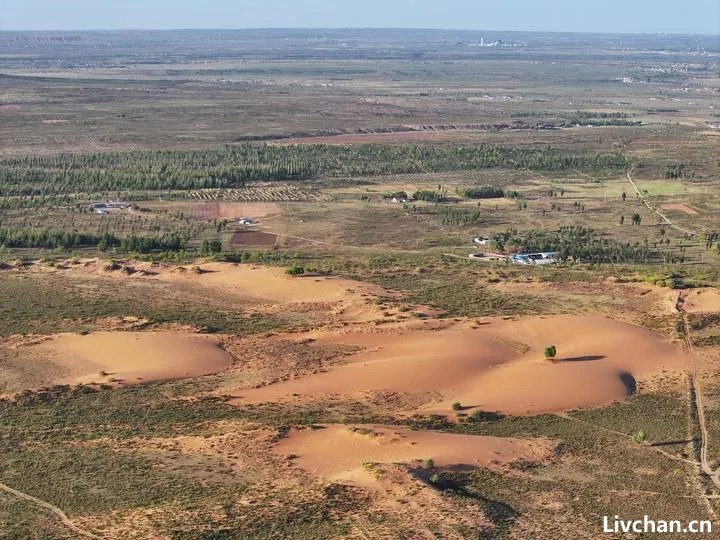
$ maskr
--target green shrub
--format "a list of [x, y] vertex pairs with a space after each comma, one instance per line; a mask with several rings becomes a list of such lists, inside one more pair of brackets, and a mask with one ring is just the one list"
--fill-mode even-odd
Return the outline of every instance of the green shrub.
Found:
[[286, 269], [285, 273], [291, 276], [297, 276], [302, 275], [305, 273], [305, 269], [303, 266], [299, 265], [296, 264]]

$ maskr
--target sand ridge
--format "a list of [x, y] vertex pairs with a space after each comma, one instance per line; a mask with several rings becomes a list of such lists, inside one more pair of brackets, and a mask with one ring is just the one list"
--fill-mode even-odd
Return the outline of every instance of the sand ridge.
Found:
[[493, 437], [412, 430], [408, 428], [395, 426], [365, 425], [350, 426], [334, 424], [318, 426], [310, 429], [294, 430], [277, 444], [273, 451], [282, 455], [292, 455], [296, 465], [315, 475], [331, 481], [342, 481], [371, 486], [375, 484], [375, 478], [367, 465], [373, 463], [402, 463], [420, 465], [423, 460], [432, 459], [435, 466], [498, 467], [516, 461], [538, 461], [549, 457], [553, 450], [553, 443], [545, 439], [525, 440], [507, 437]]
[[47, 384], [67, 384], [118, 383], [131, 384], [196, 377], [221, 371], [231, 366], [233, 357], [220, 347], [218, 338], [199, 334], [168, 332], [95, 332], [86, 335], [74, 334], [59, 334], [23, 348], [23, 354], [29, 358], [43, 358], [53, 363], [56, 368]]
[[[528, 317], [516, 320], [490, 320], [473, 329], [467, 321], [435, 329], [426, 329], [421, 326], [392, 328], [380, 333], [347, 332], [318, 338], [331, 342], [359, 346], [364, 350], [348, 357], [349, 363], [323, 372], [257, 388], [236, 390], [234, 403], [299, 402], [344, 398], [363, 399], [378, 391], [437, 395], [437, 399], [419, 408], [421, 412], [449, 414], [452, 403], [459, 402], [466, 407], [520, 415], [562, 411], [575, 408], [598, 406], [625, 398], [632, 393], [638, 380], [667, 369], [681, 368], [684, 360], [681, 348], [660, 335], [644, 328], [606, 318], [562, 315], [549, 317]], [[556, 362], [544, 360], [543, 347], [555, 344], [559, 354]]]
[[363, 283], [341, 278], [309, 275], [293, 277], [286, 274], [284, 269], [242, 264], [220, 263], [199, 264], [200, 273], [178, 272], [162, 272], [158, 278], [165, 280], [190, 279], [203, 286], [221, 290], [226, 293], [235, 294], [262, 301], [276, 303], [329, 302], [342, 300], [355, 293], [382, 294], [381, 288]]
[[100, 276], [121, 279], [157, 280], [168, 283], [179, 283], [192, 288], [194, 293], [202, 294], [206, 291], [223, 298], [230, 299], [245, 306], [269, 307], [273, 309], [283, 309], [283, 305], [326, 304], [324, 308], [337, 318], [346, 322], [361, 323], [382, 318], [383, 310], [372, 301], [378, 296], [389, 297], [394, 296], [378, 286], [340, 277], [313, 274], [294, 276], [287, 275], [285, 268], [271, 267], [254, 264], [244, 264], [221, 262], [209, 262], [183, 266], [135, 261], [117, 261], [113, 263], [94, 258], [64, 264], [61, 270], [56, 267], [36, 267], [30, 271], [68, 272], [78, 275]]

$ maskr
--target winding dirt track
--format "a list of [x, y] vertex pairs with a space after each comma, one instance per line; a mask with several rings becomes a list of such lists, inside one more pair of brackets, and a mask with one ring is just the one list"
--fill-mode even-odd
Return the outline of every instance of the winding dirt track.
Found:
[[634, 190], [636, 194], [647, 208], [656, 214], [671, 227], [684, 233], [693, 236], [698, 236], [698, 232], [687, 229], [678, 225], [673, 222], [663, 213], [659, 210], [646, 199], [632, 177], [633, 166], [627, 171], [627, 178]]
[[708, 453], [707, 448], [708, 434], [704, 412], [703, 398], [700, 386], [698, 382], [696, 357], [690, 336], [690, 327], [687, 315], [679, 309], [682, 314], [685, 331], [684, 340], [688, 351], [689, 365], [690, 371], [689, 375], [690, 383], [694, 391], [699, 424], [701, 432], [701, 447], [700, 451], [701, 465], [702, 470], [711, 480], [718, 490], [720, 488], [720, 479], [717, 474], [712, 470], [707, 457]]
[[30, 495], [17, 490], [4, 484], [0, 483], [0, 489], [17, 497], [34, 503], [39, 506], [53, 513], [58, 516], [63, 524], [74, 532], [83, 537], [100, 540], [103, 538], [83, 529], [74, 524], [63, 510], [47, 502]]

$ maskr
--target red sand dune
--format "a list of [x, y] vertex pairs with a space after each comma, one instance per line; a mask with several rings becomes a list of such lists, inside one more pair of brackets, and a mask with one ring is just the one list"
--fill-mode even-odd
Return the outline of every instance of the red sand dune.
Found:
[[[420, 411], [449, 413], [453, 402], [459, 401], [465, 406], [512, 414], [532, 414], [603, 405], [611, 401], [626, 398], [632, 391], [636, 380], [666, 369], [681, 368], [684, 360], [681, 348], [658, 334], [644, 328], [601, 317], [556, 316], [526, 318], [516, 321], [495, 320], [472, 330], [466, 323], [440, 330], [398, 329], [379, 334], [352, 334], [324, 337], [328, 342], [339, 342], [361, 346], [364, 350], [350, 357], [350, 363], [324, 372], [259, 388], [236, 391], [236, 404], [281, 401], [305, 401], [338, 398], [360, 399], [375, 391], [383, 391], [436, 394], [438, 399], [421, 407]], [[544, 346], [557, 345], [558, 362], [548, 362], [543, 356]]]
[[60, 334], [38, 344], [24, 349], [30, 358], [41, 358], [55, 365], [54, 374], [47, 384], [58, 383], [72, 384], [107, 383], [112, 379], [128, 384], [195, 377], [221, 371], [231, 365], [232, 357], [218, 346], [218, 340], [213, 337], [193, 334], [149, 332], [97, 332], [86, 335], [70, 334]]
[[373, 463], [413, 463], [432, 458], [435, 466], [463, 465], [477, 467], [485, 467], [503, 465], [515, 461], [538, 461], [548, 457], [552, 450], [552, 442], [544, 439], [524, 440], [513, 438], [479, 436], [423, 431], [414, 431], [407, 428], [371, 425], [350, 426], [340, 425], [327, 425], [313, 429], [295, 430], [277, 444], [274, 451], [280, 454], [297, 456], [292, 461], [310, 473], [331, 481], [347, 481], [364, 485], [373, 485], [376, 479], [364, 464]]

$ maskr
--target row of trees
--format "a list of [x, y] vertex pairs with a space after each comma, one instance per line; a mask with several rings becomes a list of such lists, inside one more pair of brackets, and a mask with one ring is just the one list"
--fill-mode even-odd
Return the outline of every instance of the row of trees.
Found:
[[111, 233], [104, 233], [100, 235], [68, 231], [28, 228], [2, 228], [0, 232], [0, 246], [10, 248], [72, 249], [89, 247], [104, 251], [114, 248], [118, 248], [123, 251], [139, 253], [149, 253], [157, 251], [181, 251], [185, 249], [187, 242], [178, 233], [170, 233], [160, 236], [140, 236], [132, 235], [121, 239]]
[[443, 208], [442, 217], [442, 226], [466, 226], [478, 224], [482, 222], [482, 214], [477, 211], [460, 210], [450, 207]]
[[694, 171], [687, 171], [685, 163], [672, 163], [666, 165], [665, 179], [686, 179], [695, 177]]
[[33, 248], [54, 249], [59, 248], [66, 249], [82, 247], [95, 247], [103, 240], [106, 235], [101, 236], [79, 232], [42, 229], [5, 228], [0, 230], [0, 246], [11, 248]]
[[186, 242], [176, 233], [169, 233], [158, 237], [140, 236], [132, 235], [121, 240], [120, 245], [120, 249], [127, 252], [144, 253], [150, 253], [156, 251], [169, 251], [173, 252], [185, 250]]
[[418, 190], [413, 195], [413, 199], [419, 201], [436, 202], [440, 202], [444, 199], [441, 194], [435, 191], [429, 190]]
[[490, 185], [478, 187], [468, 188], [464, 190], [463, 194], [466, 198], [475, 199], [500, 198], [505, 197], [505, 192], [502, 188]]
[[579, 169], [591, 170], [625, 168], [628, 160], [620, 153], [579, 153], [549, 148], [509, 148], [483, 144], [443, 146], [423, 145], [378, 145], [374, 144], [346, 146], [327, 145], [279, 146], [248, 143], [214, 149], [178, 151], [152, 151], [115, 153], [65, 154], [51, 156], [7, 157], [0, 160], [0, 196], [29, 195], [127, 190], [182, 190], [241, 187], [251, 181], [280, 181], [299, 180], [324, 176], [366, 176], [407, 173], [436, 172], [504, 167], [552, 171]]

